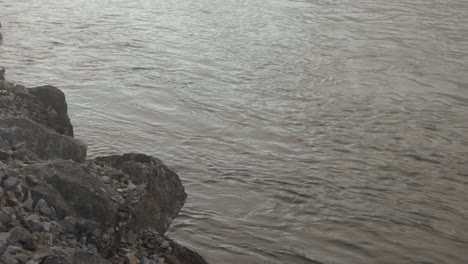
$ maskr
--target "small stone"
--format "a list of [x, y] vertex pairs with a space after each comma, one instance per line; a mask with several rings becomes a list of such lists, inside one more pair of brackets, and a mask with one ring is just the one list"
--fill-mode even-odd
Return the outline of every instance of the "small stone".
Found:
[[32, 253], [28, 251], [22, 251], [15, 255], [16, 256], [14, 257], [22, 263], [28, 263], [28, 262], [31, 258], [32, 257]]
[[32, 211], [32, 209], [34, 201], [32, 198], [32, 196], [31, 191], [28, 191], [24, 200], [22, 203], [22, 207], [26, 210], [28, 211]]
[[151, 260], [145, 257], [144, 256], [141, 260], [141, 264], [156, 264], [157, 262], [153, 260]]
[[12, 150], [16, 150], [22, 148], [24, 148], [26, 146], [26, 142], [21, 142], [14, 144], [11, 148]]
[[14, 227], [13, 229], [9, 231], [10, 237], [8, 239], [9, 242], [13, 244], [17, 243], [22, 238], [23, 234], [23, 228], [21, 227]]
[[9, 253], [8, 252], [4, 252], [2, 256], [0, 258], [1, 261], [6, 264], [19, 264], [19, 261], [13, 256]]
[[9, 229], [4, 226], [4, 225], [0, 223], [0, 232], [7, 232]]
[[7, 191], [6, 193], [6, 197], [5, 197], [7, 204], [11, 206], [15, 206], [19, 204], [19, 202], [16, 197], [14, 193], [11, 191]]
[[34, 185], [36, 185], [40, 184], [40, 182], [35, 176], [31, 175], [27, 175], [26, 178], [28, 181]]
[[12, 217], [9, 211], [4, 208], [3, 208], [1, 209], [0, 210], [0, 222], [5, 226], [10, 224], [12, 220]]
[[107, 184], [111, 182], [111, 178], [108, 176], [102, 176], [101, 178], [103, 182]]
[[164, 240], [161, 244], [161, 248], [164, 249], [168, 248], [170, 245], [168, 241], [166, 240]]
[[9, 243], [5, 240], [0, 240], [0, 255], [4, 253], [7, 249], [9, 245]]
[[47, 204], [43, 199], [40, 199], [37, 203], [35, 209], [34, 207], [34, 211], [40, 212], [41, 213], [49, 217], [50, 218], [55, 218], [55, 216], [54, 212]]
[[132, 253], [129, 253], [125, 254], [125, 257], [126, 263], [131, 264], [139, 264], [140, 262], [137, 257], [133, 254]]
[[128, 190], [132, 191], [136, 189], [138, 187], [136, 185], [131, 182], [129, 182], [128, 187], [127, 186]]
[[38, 232], [42, 232], [44, 229], [39, 216], [35, 214], [32, 214], [25, 216], [24, 219], [23, 218], [25, 224], [30, 230]]
[[9, 254], [15, 255], [20, 252], [25, 250], [23, 249], [22, 248], [17, 246], [9, 245], [6, 250], [6, 252], [11, 253]]
[[40, 225], [42, 225], [42, 229], [46, 232], [49, 232], [51, 230], [52, 224], [49, 222], [44, 222]]
[[63, 221], [63, 226], [66, 233], [68, 233], [72, 234], [76, 233], [76, 226], [77, 222], [76, 218], [72, 217], [65, 217], [65, 219]]
[[13, 176], [9, 176], [3, 183], [3, 186], [4, 184], [5, 188], [10, 189], [14, 189], [14, 188], [18, 183], [18, 178]]

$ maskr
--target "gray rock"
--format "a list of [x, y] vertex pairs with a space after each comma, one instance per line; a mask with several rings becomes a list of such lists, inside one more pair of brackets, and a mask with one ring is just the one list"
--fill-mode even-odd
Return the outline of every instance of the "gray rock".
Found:
[[5, 208], [1, 208], [0, 211], [0, 223], [5, 226], [10, 224], [12, 220], [12, 217], [9, 211], [8, 212]]
[[4, 252], [2, 256], [0, 258], [1, 261], [6, 264], [19, 264], [19, 261], [13, 256], [9, 253], [8, 252]]
[[46, 200], [48, 205], [54, 207], [58, 218], [62, 219], [66, 216], [79, 217], [95, 221], [101, 225], [108, 226], [112, 226], [115, 221], [115, 216], [117, 209], [115, 204], [108, 193], [101, 190], [105, 185], [96, 177], [88, 173], [88, 167], [84, 164], [78, 163], [71, 161], [58, 161], [37, 162], [19, 170], [21, 174], [28, 175], [30, 174], [42, 179], [41, 183], [36, 185], [28, 184], [33, 197], [42, 197]]
[[24, 200], [22, 203], [23, 210], [24, 209], [28, 211], [32, 211], [33, 207], [34, 200], [32, 199], [32, 195], [29, 189]]
[[2, 255], [7, 249], [9, 245], [9, 243], [5, 240], [0, 240], [0, 255]]
[[16, 94], [21, 95], [23, 95], [28, 96], [29, 94], [29, 93], [25, 86], [24, 85], [16, 84], [12, 89], [11, 91]]
[[161, 244], [161, 248], [164, 249], [168, 248], [170, 246], [169, 242], [165, 240], [165, 242], [164, 240]]
[[187, 196], [183, 186], [177, 174], [170, 170], [158, 159], [142, 154], [124, 154], [105, 157], [99, 157], [93, 160], [93, 163], [106, 167], [106, 166], [121, 171], [121, 175], [128, 175], [133, 183], [137, 185], [145, 185], [141, 192], [138, 193], [139, 197], [139, 201], [133, 205], [133, 211], [135, 215], [135, 221], [134, 230], [138, 231], [150, 227], [156, 229], [160, 234], [164, 234], [172, 221], [176, 216], [185, 202]]
[[39, 199], [34, 209], [34, 211], [39, 212], [49, 217], [50, 218], [55, 218], [54, 212], [52, 210], [45, 201], [44, 199]]
[[13, 144], [17, 142], [26, 142], [26, 146], [13, 153], [18, 156], [26, 156], [25, 149], [29, 150], [37, 156], [37, 158], [44, 160], [55, 159], [71, 159], [80, 162], [84, 161], [86, 157], [87, 148], [86, 144], [76, 139], [58, 134], [51, 130], [33, 121], [25, 119], [4, 117], [5, 118], [0, 118], [0, 140], [6, 140]]
[[28, 88], [29, 93], [39, 100], [43, 104], [50, 107], [57, 113], [52, 120], [47, 121], [49, 127], [50, 127], [56, 131], [60, 134], [66, 135], [72, 137], [74, 136], [73, 127], [70, 121], [67, 111], [68, 107], [65, 98], [65, 94], [59, 89], [53, 86], [48, 85], [32, 88]]
[[6, 250], [6, 252], [10, 253], [11, 255], [15, 255], [20, 252], [25, 250], [22, 248], [17, 246], [9, 245]]
[[9, 176], [3, 183], [4, 186], [9, 189], [13, 189], [18, 183], [18, 178], [14, 176]]
[[64, 231], [67, 233], [73, 234], [77, 232], [76, 227], [77, 222], [76, 218], [68, 216], [64, 218], [63, 223]]
[[79, 250], [75, 250], [74, 254], [72, 258], [72, 263], [75, 264], [91, 264], [89, 263], [98, 264], [104, 264], [108, 262], [96, 254]]

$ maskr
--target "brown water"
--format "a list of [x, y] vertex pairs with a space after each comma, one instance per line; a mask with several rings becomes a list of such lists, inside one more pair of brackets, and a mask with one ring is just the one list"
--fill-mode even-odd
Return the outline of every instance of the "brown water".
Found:
[[137, 151], [157, 156], [179, 173], [189, 194], [187, 204], [173, 225], [169, 235], [202, 253], [212, 263], [357, 263], [468, 263], [468, 0], [297, 0], [186, 0], [182, 1], [144, 0], [135, 1], [49, 0], [0, 0], [0, 20], [3, 25], [3, 42], [0, 48], [0, 64], [7, 67], [7, 78], [29, 85], [53, 84], [65, 90], [77, 136], [90, 143], [89, 156]]

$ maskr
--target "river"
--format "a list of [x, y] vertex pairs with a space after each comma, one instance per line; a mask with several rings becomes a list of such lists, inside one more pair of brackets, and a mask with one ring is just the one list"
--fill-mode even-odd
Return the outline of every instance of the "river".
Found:
[[212, 263], [274, 264], [287, 263], [360, 264], [393, 263], [468, 263], [468, 1], [464, 0], [209, 0], [135, 0], [60, 0], [0, 0], [0, 17], [3, 39], [0, 46], [0, 64], [7, 68], [6, 78], [30, 86], [53, 84], [66, 93], [76, 137], [89, 142], [89, 157], [126, 152], [143, 152], [160, 158], [181, 176], [189, 196], [186, 205], [170, 229], [170, 236], [201, 253]]

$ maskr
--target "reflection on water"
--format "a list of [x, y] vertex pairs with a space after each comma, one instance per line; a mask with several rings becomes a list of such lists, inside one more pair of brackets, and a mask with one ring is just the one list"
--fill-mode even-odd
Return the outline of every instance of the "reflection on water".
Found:
[[162, 159], [182, 177], [189, 195], [187, 204], [172, 226], [171, 236], [201, 252], [213, 263], [464, 263], [468, 257], [468, 174], [466, 169], [468, 165], [468, 2], [461, 0], [414, 1], [410, 0], [312, 1], [264, 0], [134, 1], [50, 1], [0, 1], [0, 12], [5, 40], [0, 49], [0, 64], [8, 67], [8, 78], [28, 85], [55, 84], [66, 92], [76, 135], [90, 143], [90, 156], [136, 151], [148, 153]]

